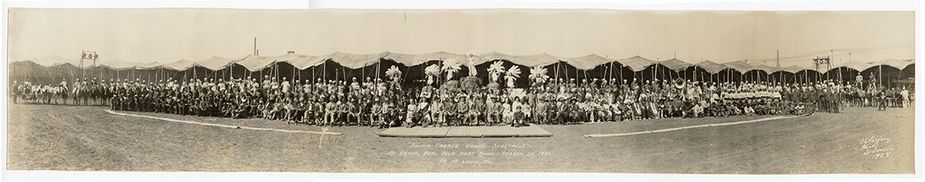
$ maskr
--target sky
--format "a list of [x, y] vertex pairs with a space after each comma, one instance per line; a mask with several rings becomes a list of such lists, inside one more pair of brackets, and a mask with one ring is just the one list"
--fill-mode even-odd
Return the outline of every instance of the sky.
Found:
[[914, 55], [914, 13], [910, 11], [879, 12], [875, 11], [848, 12], [802, 11], [777, 12], [765, 11], [625, 11], [603, 10], [243, 10], [221, 9], [12, 9], [9, 18], [9, 61], [29, 60], [46, 61], [61, 59], [79, 60], [81, 50], [95, 50], [102, 62], [169, 63], [182, 59], [202, 60], [214, 56], [237, 58], [252, 54], [255, 36], [261, 56], [281, 55], [291, 50], [305, 55], [326, 55], [337, 51], [362, 54], [386, 51], [411, 54], [445, 51], [459, 54], [497, 52], [513, 55], [527, 55], [543, 53], [563, 57], [577, 57], [593, 54], [614, 58], [640, 56], [655, 60], [677, 58], [693, 64], [707, 59], [718, 63], [745, 60], [774, 66], [774, 60], [780, 50], [781, 66], [808, 65], [812, 57], [833, 55], [835, 65], [850, 61], [875, 61], [889, 59], [912, 59]]

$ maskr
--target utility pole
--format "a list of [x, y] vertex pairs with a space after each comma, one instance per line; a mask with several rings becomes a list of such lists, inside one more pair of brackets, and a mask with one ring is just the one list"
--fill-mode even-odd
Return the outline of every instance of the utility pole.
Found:
[[[831, 65], [830, 61], [831, 57], [817, 57], [813, 59], [813, 62], [815, 66], [815, 70], [820, 73], [822, 73], [823, 72], [819, 72], [820, 65], [825, 64], [827, 69], [831, 69]], [[818, 82], [818, 79], [817, 80]]]
[[777, 70], [780, 74], [779, 75], [779, 80], [778, 78], [779, 84], [783, 85], [782, 84], [782, 77], [783, 75], [781, 71], [780, 64], [780, 57], [779, 50], [777, 50], [776, 53], [776, 64]]

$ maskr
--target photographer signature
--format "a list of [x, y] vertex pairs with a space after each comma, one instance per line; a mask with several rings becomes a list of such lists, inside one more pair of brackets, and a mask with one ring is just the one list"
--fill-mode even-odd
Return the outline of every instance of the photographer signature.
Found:
[[887, 137], [881, 136], [869, 136], [871, 137], [866, 137], [859, 140], [859, 142], [863, 151], [863, 155], [869, 158], [874, 159], [884, 159], [890, 157], [891, 153], [895, 149], [891, 145], [891, 139]]

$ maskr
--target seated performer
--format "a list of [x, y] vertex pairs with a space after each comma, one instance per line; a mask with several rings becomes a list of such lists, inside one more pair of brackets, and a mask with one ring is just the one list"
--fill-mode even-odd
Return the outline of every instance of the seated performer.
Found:
[[511, 124], [512, 127], [515, 127], [526, 126], [525, 120], [525, 116], [523, 110], [524, 108], [521, 106], [517, 106], [514, 110], [513, 116], [514, 114], [514, 119], [512, 123]]
[[414, 116], [417, 109], [416, 110], [416, 106], [414, 102], [409, 102], [409, 103], [407, 106], [406, 114], [404, 124], [405, 127], [410, 128], [415, 126], [414, 120]]

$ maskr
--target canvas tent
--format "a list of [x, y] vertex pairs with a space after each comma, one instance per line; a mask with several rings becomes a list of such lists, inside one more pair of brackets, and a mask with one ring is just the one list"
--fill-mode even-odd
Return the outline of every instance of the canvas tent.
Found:
[[[408, 54], [389, 52], [365, 54], [357, 54], [338, 52], [326, 55], [315, 56], [292, 53], [273, 56], [258, 56], [250, 55], [239, 58], [226, 58], [216, 56], [200, 60], [181, 59], [171, 63], [139, 63], [119, 61], [101, 61], [98, 68], [85, 67], [80, 74], [73, 74], [74, 70], [69, 70], [69, 77], [93, 75], [107, 79], [141, 78], [142, 79], [167, 77], [177, 79], [200, 78], [238, 78], [246, 76], [261, 78], [265, 76], [284, 77], [307, 79], [347, 79], [351, 77], [384, 77], [384, 71], [392, 66], [396, 66], [406, 74], [405, 79], [423, 79], [423, 68], [429, 65], [452, 61], [461, 64], [461, 69], [454, 75], [458, 78], [468, 75], [471, 70], [466, 66], [470, 61], [478, 69], [479, 75], [487, 74], [483, 70], [494, 61], [503, 61], [506, 67], [516, 65], [521, 67], [522, 75], [521, 80], [526, 80], [530, 68], [538, 66], [546, 68], [550, 77], [567, 78], [603, 78], [632, 80], [632, 78], [649, 79], [669, 79], [680, 78], [692, 80], [736, 81], [744, 80], [774, 80], [787, 82], [810, 81], [825, 78], [839, 78], [825, 73], [841, 69], [841, 78], [848, 78], [845, 73], [869, 71], [873, 68], [890, 67], [883, 72], [897, 78], [912, 75], [909, 71], [914, 63], [913, 59], [894, 59], [878, 61], [862, 61], [845, 63], [830, 70], [818, 70], [802, 66], [792, 66], [780, 68], [740, 61], [727, 62], [722, 64], [707, 60], [694, 64], [675, 58], [657, 62], [640, 56], [613, 59], [594, 54], [583, 56], [564, 58], [543, 53], [518, 56], [494, 52], [475, 54], [470, 58], [467, 54], [460, 54], [440, 51], [422, 54]], [[73, 60], [53, 56], [32, 61], [19, 61], [10, 63], [12, 72], [20, 76], [15, 79], [35, 78], [22, 76], [24, 71], [50, 70], [43, 73], [54, 73], [63, 68], [53, 66], [66, 64], [76, 66]], [[16, 69], [27, 66], [32, 69]], [[33, 64], [24, 64], [19, 62], [33, 62]], [[144, 74], [157, 74], [150, 77]]]

